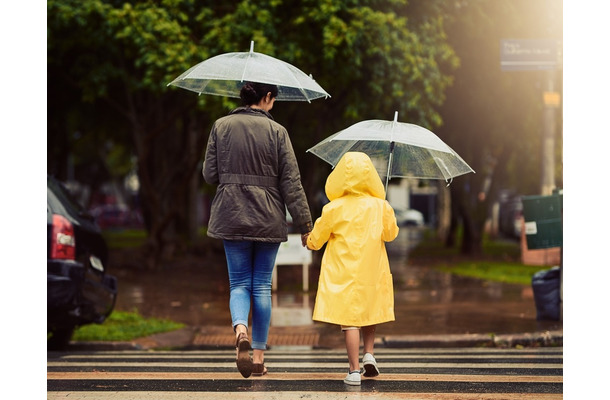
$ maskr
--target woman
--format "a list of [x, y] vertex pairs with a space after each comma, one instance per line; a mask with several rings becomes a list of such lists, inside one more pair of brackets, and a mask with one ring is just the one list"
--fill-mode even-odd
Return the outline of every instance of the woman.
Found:
[[[210, 219], [208, 226], [208, 236], [223, 240], [230, 281], [230, 309], [233, 328], [236, 334], [237, 366], [243, 377], [261, 376], [267, 373], [264, 361], [271, 315], [271, 291], [272, 273], [280, 243], [287, 240], [286, 206], [292, 217], [295, 226], [300, 230], [304, 247], [307, 233], [312, 229], [312, 220], [305, 193], [302, 187], [297, 161], [286, 129], [275, 121], [269, 112], [273, 107], [278, 91], [278, 86], [258, 83], [245, 83], [240, 94], [244, 106], [237, 108], [215, 122], [210, 133], [203, 168], [203, 176], [207, 183], [219, 185], [212, 203]], [[248, 323], [251, 301], [252, 305], [252, 344], [248, 338]], [[253, 359], [248, 353], [253, 348]]]

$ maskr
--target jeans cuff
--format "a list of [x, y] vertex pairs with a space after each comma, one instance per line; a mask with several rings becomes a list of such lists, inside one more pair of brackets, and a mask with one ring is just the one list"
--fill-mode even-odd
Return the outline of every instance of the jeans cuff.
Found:
[[240, 324], [243, 325], [248, 329], [248, 322], [246, 321], [240, 320], [236, 320], [238, 321], [234, 321], [232, 324], [234, 331], [235, 331], [236, 326]]
[[266, 343], [262, 342], [258, 342], [252, 341], [251, 345], [252, 349], [261, 350], [267, 350], [267, 348]]

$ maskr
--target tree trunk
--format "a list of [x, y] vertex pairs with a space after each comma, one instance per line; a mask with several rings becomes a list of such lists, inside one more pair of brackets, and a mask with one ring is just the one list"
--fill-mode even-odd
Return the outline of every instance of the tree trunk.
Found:
[[470, 210], [462, 209], [461, 217], [463, 224], [463, 234], [461, 246], [461, 253], [466, 255], [473, 256], [480, 255], [482, 252], [482, 234], [483, 228], [473, 217]]
[[478, 255], [482, 253], [482, 245], [483, 233], [486, 216], [485, 205], [472, 198], [472, 194], [469, 189], [472, 182], [465, 182], [452, 188], [451, 193], [451, 221], [449, 231], [444, 244], [448, 247], [453, 247], [457, 241], [457, 230], [460, 224], [462, 225], [462, 234], [460, 248], [460, 253], [468, 255]]
[[449, 191], [450, 203], [449, 205], [450, 209], [449, 225], [445, 239], [445, 247], [451, 248], [455, 246], [457, 241], [457, 231], [459, 227], [460, 217], [459, 206], [459, 195], [454, 191]]
[[[460, 202], [458, 208], [463, 227], [463, 234], [461, 246], [461, 253], [466, 255], [475, 256], [482, 254], [483, 248], [483, 237], [485, 225], [488, 215], [489, 196], [482, 195], [483, 191], [466, 191], [460, 195]], [[472, 182], [478, 182], [473, 179]], [[473, 184], [472, 187], [478, 187]]]
[[207, 137], [203, 131], [205, 115], [184, 113], [171, 117], [164, 114], [163, 110], [158, 110], [155, 119], [142, 128], [134, 130], [138, 161], [138, 172], [144, 217], [148, 235], [146, 247], [147, 260], [146, 267], [153, 269], [161, 268], [164, 260], [172, 257], [177, 249], [186, 247], [197, 235], [196, 203], [196, 191], [198, 183], [196, 171], [200, 163]]
[[451, 223], [451, 199], [449, 190], [444, 182], [445, 181], [438, 181], [437, 187], [438, 199], [438, 222], [436, 230], [437, 234], [437, 238], [442, 240], [447, 239], [450, 231]]

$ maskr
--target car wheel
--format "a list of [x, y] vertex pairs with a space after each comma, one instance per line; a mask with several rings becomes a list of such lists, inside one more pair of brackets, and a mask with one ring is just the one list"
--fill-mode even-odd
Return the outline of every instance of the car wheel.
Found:
[[47, 350], [61, 350], [66, 348], [69, 343], [75, 329], [75, 327], [65, 327], [61, 328], [58, 328], [50, 332], [47, 342]]

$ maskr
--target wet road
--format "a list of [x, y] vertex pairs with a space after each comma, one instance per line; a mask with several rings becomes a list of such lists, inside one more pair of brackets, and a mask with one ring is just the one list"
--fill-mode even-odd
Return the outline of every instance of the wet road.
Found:
[[[517, 333], [562, 329], [562, 322], [536, 320], [536, 310], [531, 286], [516, 285], [481, 281], [476, 279], [460, 277], [412, 264], [408, 258], [408, 251], [418, 242], [421, 232], [402, 228], [399, 237], [387, 246], [395, 287], [395, 307], [396, 321], [378, 326], [378, 335], [410, 334]], [[128, 311], [136, 309], [146, 317], [166, 318], [196, 327], [209, 326], [230, 327], [228, 280], [224, 258], [204, 256], [192, 261], [189, 267], [169, 268], [156, 272], [134, 269], [114, 271], [120, 280], [116, 309]], [[278, 275], [279, 291], [274, 294], [274, 312], [271, 326], [312, 325], [311, 312], [314, 304], [319, 268], [315, 266], [310, 267], [310, 291], [307, 295], [301, 292], [301, 267], [281, 266]]]

